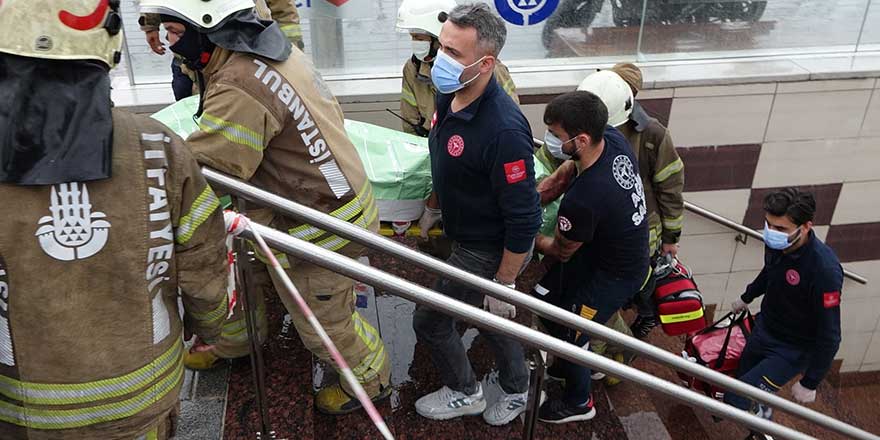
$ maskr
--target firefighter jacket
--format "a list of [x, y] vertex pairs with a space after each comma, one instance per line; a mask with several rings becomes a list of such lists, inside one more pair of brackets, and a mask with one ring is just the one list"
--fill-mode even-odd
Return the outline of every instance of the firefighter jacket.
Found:
[[661, 243], [671, 244], [678, 243], [683, 226], [684, 204], [682, 193], [684, 185], [684, 164], [675, 149], [669, 130], [657, 120], [647, 115], [637, 102], [630, 120], [618, 128], [624, 135], [634, 150], [639, 163], [639, 172], [642, 178], [649, 217], [649, 248], [652, 253], [658, 249]]
[[[203, 72], [206, 79], [203, 114], [199, 122], [199, 131], [190, 136], [188, 143], [199, 162], [247, 181], [260, 188], [373, 231], [378, 230], [378, 211], [360, 157], [346, 134], [342, 110], [311, 62], [302, 51], [294, 48], [289, 58], [282, 62], [274, 62], [250, 54], [234, 52], [218, 47]], [[297, 221], [273, 215], [268, 209], [248, 213], [253, 219], [333, 251], [343, 250], [350, 241]]]
[[299, 15], [295, 4], [295, 0], [256, 0], [256, 11], [261, 18], [269, 19], [270, 18], [278, 23], [279, 27], [292, 44], [302, 50], [304, 48], [303, 35], [301, 28]]
[[200, 169], [180, 139], [160, 123], [114, 109], [111, 179], [40, 186], [0, 185], [0, 197], [9, 209], [0, 219], [0, 436], [4, 439], [128, 439], [155, 434], [156, 425], [176, 409], [183, 372], [179, 295], [184, 308], [184, 325], [209, 343], [217, 339], [227, 312], [224, 222], [217, 198], [200, 173]]
[[[431, 79], [431, 70], [432, 64], [423, 62], [413, 57], [404, 66], [401, 98], [400, 102], [401, 116], [410, 123], [402, 122], [402, 127], [404, 132], [417, 135], [417, 131], [412, 125], [422, 126], [426, 132], [430, 131], [435, 110], [435, 100], [436, 90]], [[518, 105], [519, 100], [514, 83], [506, 66], [498, 61], [494, 73], [497, 82]]]

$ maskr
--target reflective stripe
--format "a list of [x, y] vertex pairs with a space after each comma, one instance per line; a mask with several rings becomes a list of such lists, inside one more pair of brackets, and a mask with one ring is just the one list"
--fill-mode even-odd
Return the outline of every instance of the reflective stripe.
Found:
[[[315, 244], [331, 251], [336, 251], [347, 245], [350, 241], [341, 237], [333, 235], [316, 243]], [[371, 210], [360, 217], [354, 224], [361, 227], [365, 228], [375, 220], [378, 215], [378, 209], [374, 206]]]
[[[370, 183], [367, 183], [361, 190], [357, 196], [347, 203], [329, 214], [334, 217], [346, 221], [350, 221], [358, 214], [362, 212], [364, 206], [369, 207], [375, 205]], [[296, 238], [303, 240], [314, 240], [327, 232], [307, 224], [305, 224], [289, 230], [288, 234]]]
[[171, 334], [171, 323], [169, 313], [162, 294], [161, 289], [152, 300], [152, 326], [153, 344], [156, 345], [160, 343]]
[[222, 319], [227, 315], [228, 309], [227, 297], [224, 295], [224, 300], [219, 303], [217, 307], [214, 309], [204, 313], [200, 313], [190, 312], [189, 313], [194, 319], [202, 323], [209, 324], [215, 321]]
[[515, 84], [514, 84], [512, 79], [507, 79], [509, 80], [505, 81], [502, 87], [508, 95], [513, 95], [515, 92]]
[[163, 142], [167, 143], [170, 142], [170, 138], [163, 133], [141, 133], [141, 137], [143, 141], [154, 142]]
[[404, 86], [401, 95], [401, 99], [406, 103], [416, 108], [418, 105], [417, 101], [412, 91], [406, 86]]
[[656, 226], [649, 229], [649, 254], [653, 255], [654, 252], [659, 248], [658, 243], [660, 238], [659, 229], [659, 225], [654, 225]]
[[146, 391], [126, 400], [88, 408], [63, 410], [57, 409], [39, 409], [28, 407], [23, 407], [0, 401], [0, 420], [9, 423], [28, 428], [45, 430], [77, 428], [127, 418], [139, 413], [153, 405], [173, 391], [183, 378], [183, 363], [178, 361], [173, 372], [151, 386]]
[[777, 385], [766, 376], [762, 376], [763, 379], [770, 385], [777, 389], [781, 389], [781, 386]]
[[352, 315], [355, 331], [370, 351], [371, 353], [362, 360], [357, 366], [352, 369], [353, 374], [363, 383], [371, 380], [377, 376], [381, 370], [386, 358], [385, 348], [380, 336], [374, 327], [360, 317], [359, 313], [356, 312]]
[[210, 216], [220, 205], [219, 199], [213, 191], [209, 184], [206, 187], [193, 203], [188, 213], [180, 219], [180, 223], [175, 233], [175, 239], [178, 244], [185, 244], [191, 239], [197, 228], [207, 220]]
[[351, 190], [351, 188], [345, 176], [340, 169], [335, 159], [333, 159], [323, 164], [318, 167], [331, 190], [337, 199], [341, 198]]
[[62, 405], [91, 403], [106, 399], [118, 397], [128, 394], [143, 388], [151, 382], [171, 370], [181, 360], [182, 344], [176, 342], [171, 348], [152, 362], [133, 372], [119, 377], [92, 382], [77, 384], [52, 384], [24, 382], [0, 375], [0, 394], [8, 398], [28, 404], [49, 405]]
[[674, 231], [681, 230], [683, 225], [684, 216], [683, 215], [676, 218], [664, 218], [662, 222], [663, 228], [667, 230]]
[[705, 314], [702, 308], [695, 311], [676, 314], [665, 315], [661, 314], [660, 319], [661, 323], [666, 324], [676, 323], [681, 322], [693, 320], [701, 317]]
[[670, 176], [679, 172], [683, 169], [683, 161], [679, 158], [674, 161], [658, 172], [654, 175], [653, 180], [656, 183], [660, 183], [664, 181], [670, 177]]
[[298, 38], [302, 37], [302, 32], [301, 28], [299, 24], [288, 24], [280, 26], [281, 31], [289, 38]]
[[597, 312], [597, 310], [586, 306], [582, 305], [580, 309], [580, 316], [586, 319], [591, 320], [593, 319]]
[[204, 113], [199, 121], [199, 128], [207, 133], [218, 133], [230, 141], [241, 145], [249, 147], [261, 153], [265, 149], [263, 135], [242, 125], [226, 121], [210, 114]]

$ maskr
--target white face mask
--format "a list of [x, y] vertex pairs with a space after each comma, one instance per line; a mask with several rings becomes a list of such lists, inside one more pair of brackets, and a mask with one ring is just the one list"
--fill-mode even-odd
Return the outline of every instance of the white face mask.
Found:
[[431, 49], [431, 41], [416, 40], [412, 40], [412, 48], [413, 54], [418, 60], [424, 61], [429, 54]]

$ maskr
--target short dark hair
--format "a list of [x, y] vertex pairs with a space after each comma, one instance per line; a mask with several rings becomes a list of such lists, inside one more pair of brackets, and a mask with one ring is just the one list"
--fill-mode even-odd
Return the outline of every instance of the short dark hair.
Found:
[[462, 4], [455, 7], [448, 15], [447, 20], [457, 26], [465, 28], [472, 28], [476, 30], [478, 40], [477, 45], [486, 52], [497, 58], [505, 44], [507, 33], [505, 22], [484, 3], [473, 3], [471, 4]]
[[766, 195], [764, 199], [763, 208], [766, 212], [774, 216], [788, 216], [795, 224], [799, 226], [813, 220], [816, 209], [816, 203], [813, 194], [793, 187], [789, 187], [774, 191]]
[[545, 125], [560, 124], [567, 134], [572, 137], [585, 133], [590, 136], [594, 144], [599, 142], [602, 138], [608, 121], [608, 112], [607, 108], [600, 98], [591, 92], [583, 91], [576, 91], [563, 94], [555, 98], [547, 105], [544, 115], [544, 121]]

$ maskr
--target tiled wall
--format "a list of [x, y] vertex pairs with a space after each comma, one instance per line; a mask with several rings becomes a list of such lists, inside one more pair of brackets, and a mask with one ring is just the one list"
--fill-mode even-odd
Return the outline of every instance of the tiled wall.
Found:
[[[843, 342], [838, 355], [844, 372], [880, 370], [880, 199], [880, 80], [861, 79], [680, 88], [653, 92], [666, 94], [648, 105], [659, 118], [668, 117], [671, 132], [686, 166], [686, 200], [757, 229], [763, 226], [762, 199], [771, 189], [793, 185], [813, 191], [817, 199], [818, 209], [815, 221], [817, 234], [835, 250], [846, 268], [867, 277], [870, 283], [864, 286], [847, 279], [842, 307]], [[715, 303], [723, 313], [761, 269], [763, 245], [754, 239], [744, 244], [736, 240], [736, 234], [688, 213], [682, 243], [682, 258], [692, 266], [709, 303]]]
[[[774, 188], [793, 185], [812, 190], [817, 198], [816, 231], [837, 253], [846, 268], [869, 278], [868, 286], [846, 280], [843, 299], [843, 342], [838, 355], [844, 372], [880, 370], [880, 192], [880, 79], [865, 79], [767, 83], [644, 90], [638, 97], [644, 108], [668, 126], [686, 166], [685, 200], [757, 229], [763, 226], [761, 203], [764, 195]], [[714, 304], [724, 313], [762, 267], [763, 244], [750, 238], [745, 244], [736, 240], [737, 233], [689, 213], [685, 219], [681, 256], [693, 268], [708, 304]], [[399, 122], [383, 110], [395, 103], [346, 104], [346, 116], [399, 129]], [[553, 95], [522, 96], [522, 108], [538, 138], [545, 130], [542, 120], [544, 107]]]

